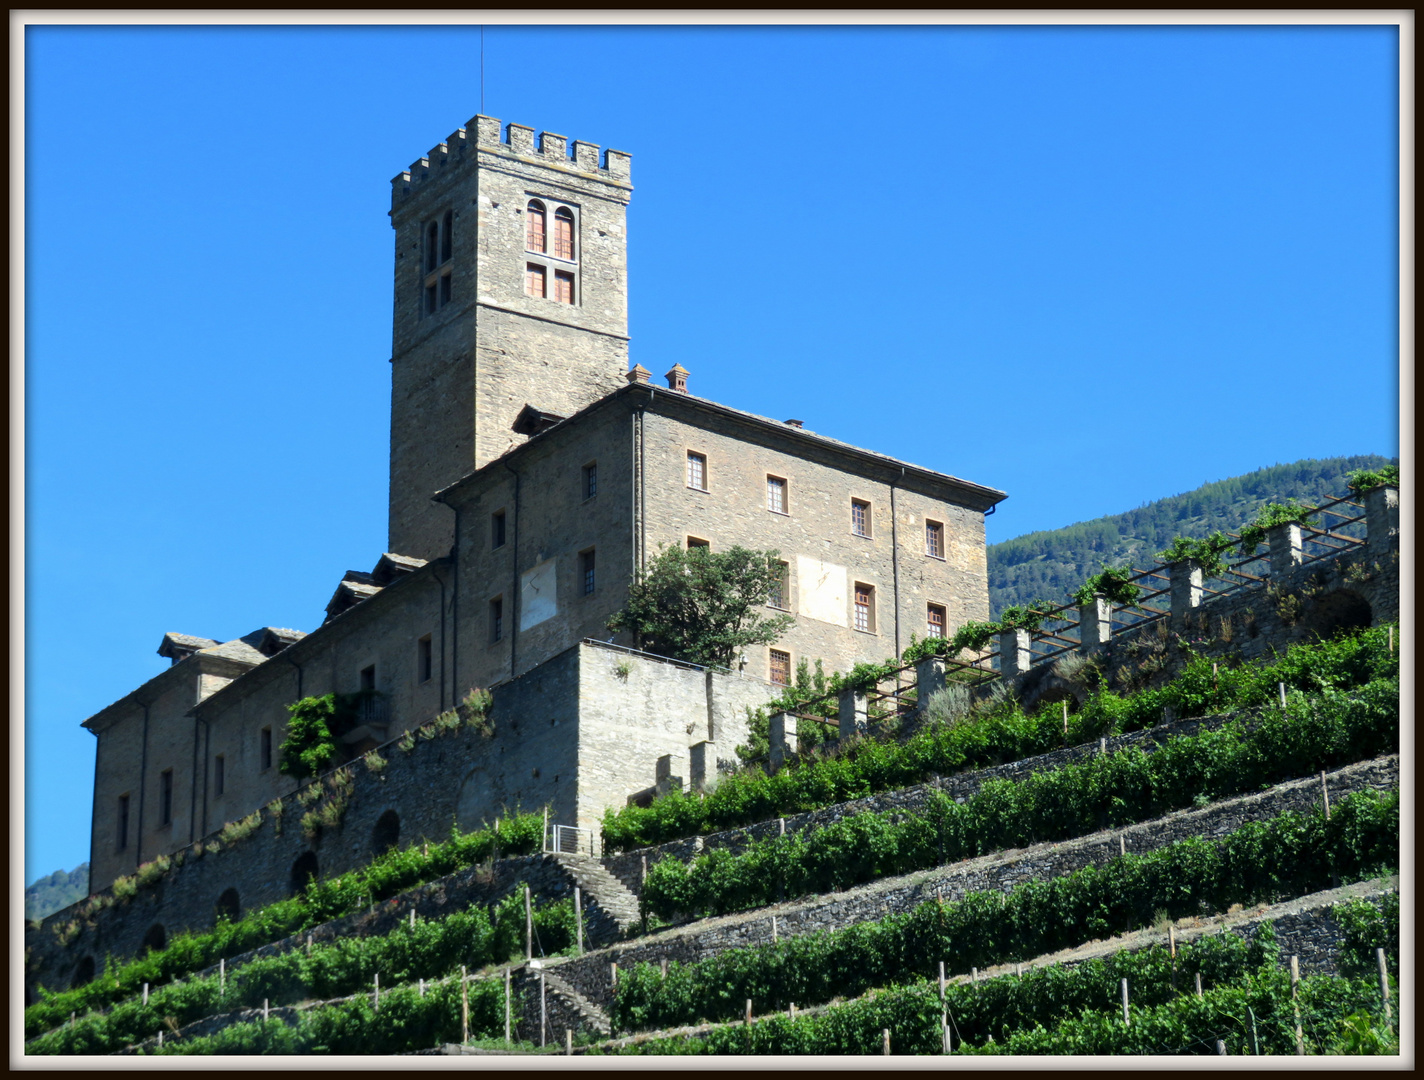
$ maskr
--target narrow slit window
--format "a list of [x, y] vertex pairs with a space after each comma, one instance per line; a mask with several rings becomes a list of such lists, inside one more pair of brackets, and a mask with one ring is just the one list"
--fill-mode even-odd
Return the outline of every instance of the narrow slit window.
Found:
[[272, 729], [268, 727], [261, 730], [260, 737], [260, 768], [264, 771], [272, 767]]
[[545, 298], [547, 294], [546, 279], [546, 272], [545, 267], [529, 262], [526, 266], [526, 295], [537, 298]]
[[586, 500], [597, 496], [597, 463], [589, 463], [583, 467], [583, 497]]
[[769, 653], [770, 681], [774, 684], [784, 686], [790, 685], [791, 677], [791, 657], [789, 652], [772, 649]]
[[122, 851], [126, 849], [129, 828], [129, 805], [130, 797], [127, 793], [118, 797], [116, 821], [116, 850]]
[[855, 535], [865, 537], [871, 537], [871, 508], [868, 502], [861, 500], [852, 500], [851, 506], [852, 530]]
[[439, 228], [437, 223], [433, 221], [428, 224], [426, 234], [426, 248], [425, 271], [429, 272], [435, 269], [439, 263]]
[[173, 802], [173, 769], [166, 769], [160, 775], [160, 825], [168, 825], [172, 824]]
[[707, 463], [705, 455], [689, 452], [687, 456], [687, 487], [707, 491]]
[[502, 639], [503, 633], [503, 606], [502, 597], [491, 599], [489, 607], [490, 629], [490, 642], [496, 642]]
[[574, 220], [571, 210], [561, 206], [555, 213], [554, 232], [554, 255], [559, 258], [574, 261]]
[[506, 514], [503, 510], [492, 515], [492, 527], [491, 548], [501, 548], [506, 542]]
[[422, 683], [429, 682], [433, 675], [433, 651], [431, 635], [427, 635], [419, 639], [417, 646], [417, 659], [418, 681]]
[[930, 603], [927, 607], [927, 636], [941, 639], [945, 637], [946, 612], [944, 607]]
[[943, 533], [943, 527], [941, 523], [930, 521], [926, 521], [926, 554], [933, 557], [944, 558]]
[[214, 779], [215, 795], [222, 796], [225, 791], [225, 756], [220, 754], [215, 757], [214, 762]]
[[542, 253], [546, 252], [546, 215], [544, 205], [537, 201], [531, 201], [528, 205], [526, 215], [526, 249], [533, 252]]

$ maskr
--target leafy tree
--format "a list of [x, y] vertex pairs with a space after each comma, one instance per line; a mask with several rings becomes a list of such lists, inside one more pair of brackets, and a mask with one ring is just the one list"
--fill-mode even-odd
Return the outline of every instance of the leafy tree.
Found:
[[765, 616], [758, 611], [781, 581], [783, 571], [776, 551], [755, 551], [735, 546], [724, 552], [713, 552], [707, 547], [664, 546], [630, 585], [627, 605], [606, 624], [611, 631], [632, 630], [646, 650], [700, 665], [730, 667], [742, 646], [773, 644], [794, 622], [788, 615]]

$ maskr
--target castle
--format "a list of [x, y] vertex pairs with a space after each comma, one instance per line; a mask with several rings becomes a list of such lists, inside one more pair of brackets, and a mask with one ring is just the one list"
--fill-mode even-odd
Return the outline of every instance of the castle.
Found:
[[[1004, 493], [818, 435], [795, 420], [771, 420], [694, 396], [687, 371], [674, 363], [659, 387], [641, 365], [628, 366], [626, 214], [632, 191], [630, 155], [479, 115], [393, 180], [391, 219], [395, 238], [388, 549], [369, 572], [346, 571], [318, 628], [308, 634], [270, 626], [228, 642], [169, 632], [158, 648], [171, 667], [84, 722], [98, 738], [90, 854], [91, 893], [158, 857], [183, 852], [223, 826], [299, 789], [279, 767], [289, 705], [303, 697], [365, 690], [359, 726], [342, 737], [344, 760], [385, 745], [455, 706], [472, 687], [493, 687], [493, 735], [468, 752], [442, 753], [422, 784], [389, 791], [375, 839], [288, 836], [272, 870], [205, 899], [224, 911], [286, 894], [291, 856], [309, 873], [346, 869], [404, 837], [478, 825], [510, 806], [548, 806], [555, 820], [590, 830], [604, 812], [679, 767], [703, 784], [747, 737], [747, 708], [768, 701], [804, 658], [837, 669], [898, 654], [914, 636], [943, 635], [988, 613], [984, 518]], [[769, 605], [795, 617], [778, 644], [746, 650], [731, 674], [639, 658], [636, 671], [603, 643], [635, 648], [631, 634], [609, 637], [607, 620], [625, 604], [629, 582], [663, 545], [778, 549], [785, 574]]]

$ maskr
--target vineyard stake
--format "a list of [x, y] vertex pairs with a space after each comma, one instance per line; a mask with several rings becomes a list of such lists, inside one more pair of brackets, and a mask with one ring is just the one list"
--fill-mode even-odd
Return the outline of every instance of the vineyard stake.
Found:
[[149, 984], [145, 982], [142, 989], [142, 1002], [144, 1006], [148, 1006], [149, 990]]
[[524, 891], [526, 919], [526, 960], [532, 959], [532, 939], [533, 935], [532, 922], [532, 904], [530, 888], [526, 885]]
[[1392, 656], [1393, 648], [1393, 628], [1392, 626], [1388, 628], [1388, 653]]
[[1106, 755], [1107, 751], [1106, 743], [1107, 741], [1106, 737], [1100, 737], [1100, 755]]
[[1016, 977], [1021, 978], [1023, 973], [1023, 967], [1021, 963], [1016, 964]]
[[610, 967], [610, 985], [616, 992], [618, 967], [617, 962], [611, 962]]
[[1213, 672], [1214, 692], [1219, 689], [1218, 669], [1218, 665], [1215, 661], [1213, 664]]
[[1195, 986], [1197, 997], [1203, 997], [1203, 991], [1200, 971], [1195, 974]]
[[1282, 681], [1278, 683], [1281, 707], [1284, 713], [1287, 707], [1286, 696], [1286, 690], [1284, 682]]
[[946, 986], [945, 965], [943, 961], [939, 961], [939, 994], [942, 1006], [945, 1004]]
[[565, 1056], [572, 1056], [573, 1052], [573, 1038], [571, 1029], [566, 1028], [565, 1051]]
[[549, 851], [548, 838], [548, 807], [546, 806], [543, 812], [543, 835], [541, 841], [541, 850]]
[[661, 979], [665, 982], [667, 978], [668, 966], [668, 962], [666, 958], [662, 958], [660, 963], [661, 971]]
[[306, 953], [309, 958], [311, 956], [312, 946], [312, 933], [308, 932], [306, 940]]
[[1385, 1018], [1387, 1024], [1392, 1022], [1392, 1013], [1390, 1001], [1386, 960], [1384, 951], [1382, 947], [1376, 949], [1377, 960], [1382, 1000]]
[[794, 1001], [789, 1004], [789, 1019], [794, 1020], [796, 1016], [796, 1007]]
[[942, 1011], [941, 1023], [942, 1035], [942, 1052], [947, 1055], [951, 1053], [951, 1040], [948, 1022], [946, 1013]]
[[771, 919], [772, 940], [773, 944], [777, 943], [778, 937], [777, 918], [773, 915]]
[[582, 956], [584, 952], [583, 939], [583, 925], [581, 905], [581, 892], [580, 887], [575, 886], [574, 893], [574, 904], [576, 920], [578, 954]]
[[1326, 777], [1326, 773], [1323, 769], [1321, 773], [1322, 791], [1322, 795], [1324, 807], [1324, 812], [1326, 820], [1330, 820], [1331, 814], [1328, 793], [1328, 786]]
[[1062, 704], [1063, 708], [1063, 725], [1065, 745], [1068, 737], [1068, 705], [1065, 699]]
[[462, 964], [460, 977], [461, 987], [461, 1011], [462, 1033], [462, 1044], [469, 1041], [469, 1013], [467, 967]]
[[1175, 929], [1174, 925], [1169, 925], [1169, 943], [1170, 955], [1174, 960], [1176, 956], [1176, 952]]
[[1218, 1055], [1225, 1056], [1227, 1053], [1224, 1041], [1218, 1039], [1216, 1043]]
[[380, 999], [379, 973], [375, 973], [374, 977], [373, 1000], [373, 1012], [379, 1012]]
[[495, 821], [492, 837], [492, 860], [498, 861], [499, 856], [498, 842], [499, 838], [500, 819], [497, 817]]
[[264, 998], [263, 1013], [263, 1018], [265, 1024], [268, 1021], [269, 1017], [269, 999]]
[[409, 915], [409, 924], [412, 931], [415, 929], [416, 912], [414, 906], [412, 906]]
[[1121, 990], [1123, 1021], [1125, 1027], [1130, 1026], [1129, 1005], [1129, 995], [1128, 980], [1124, 977], [1121, 981]]
[[883, 1029], [883, 1056], [890, 1056], [890, 1029]]
[[971, 981], [976, 982], [978, 981], [978, 971], [977, 967], [971, 967]]
[[76, 1021], [77, 1012], [72, 1011], [69, 1023], [70, 1026], [73, 1026]]
[[750, 1025], [752, 1021], [752, 1016], [753, 1004], [752, 999], [746, 999], [745, 1008], [745, 1024]]
[[1125, 837], [1119, 836], [1120, 856], [1125, 856], [1126, 852], [1125, 841]]
[[506, 968], [505, 975], [504, 999], [505, 1011], [505, 1041], [507, 1045], [512, 1044], [511, 1037], [511, 969]]
[[425, 995], [425, 981], [422, 977], [419, 981], [419, 997], [423, 999]]
[[541, 1048], [547, 1044], [547, 1007], [545, 974], [541, 969], [540, 974], [540, 1015], [541, 1019], [540, 1034], [540, 1044]]
[[1290, 959], [1290, 970], [1292, 1005], [1295, 1023], [1296, 1052], [1298, 1056], [1304, 1056], [1305, 1052], [1299, 1006], [1298, 1004], [1299, 962], [1298, 955], [1293, 954]]
[[220, 998], [225, 996], [225, 959], [220, 959]]
[[160, 1028], [157, 1033], [157, 1045], [161, 1048], [163, 1044], [163, 1030]]

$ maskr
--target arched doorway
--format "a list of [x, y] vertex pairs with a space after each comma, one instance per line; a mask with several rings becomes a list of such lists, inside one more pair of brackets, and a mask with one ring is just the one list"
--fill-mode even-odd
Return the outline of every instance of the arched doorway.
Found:
[[392, 809], [384, 812], [376, 822], [372, 832], [371, 847], [373, 855], [377, 857], [398, 846], [400, 835], [400, 818], [396, 811]]
[[147, 931], [141, 943], [140, 955], [163, 950], [166, 946], [166, 931], [162, 924], [155, 923]]
[[238, 890], [234, 887], [230, 887], [221, 894], [217, 901], [215, 915], [218, 921], [225, 920], [231, 922], [237, 922], [241, 916], [240, 898]]
[[95, 973], [95, 960], [91, 957], [85, 956], [80, 961], [75, 970], [71, 983], [71, 988], [76, 988], [85, 985], [93, 980]]
[[1328, 639], [1339, 633], [1369, 627], [1373, 622], [1372, 607], [1366, 599], [1352, 590], [1340, 589], [1318, 597], [1311, 606], [1303, 621], [1305, 630], [1316, 634], [1322, 639]]
[[297, 895], [304, 891], [308, 884], [318, 878], [319, 872], [318, 862], [315, 853], [308, 851], [300, 856], [294, 863], [291, 870], [290, 886], [292, 895]]

